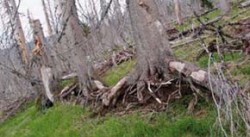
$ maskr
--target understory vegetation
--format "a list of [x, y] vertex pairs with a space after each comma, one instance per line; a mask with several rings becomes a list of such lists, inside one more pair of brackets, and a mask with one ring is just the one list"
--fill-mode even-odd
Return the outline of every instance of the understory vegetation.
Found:
[[[218, 125], [218, 112], [213, 99], [209, 92], [206, 96], [200, 95], [188, 91], [177, 97], [172, 99], [164, 105], [164, 109], [158, 111], [139, 103], [134, 105], [132, 110], [128, 109], [121, 111], [115, 108], [111, 109], [104, 115], [94, 112], [91, 108], [81, 105], [75, 101], [65, 101], [57, 100], [53, 107], [43, 110], [38, 110], [35, 99], [27, 103], [14, 115], [0, 124], [0, 137], [89, 137], [222, 137], [225, 135]], [[244, 55], [240, 50], [230, 51], [225, 50], [222, 57], [218, 52], [212, 52], [211, 57], [205, 52], [201, 56], [197, 57], [203, 50], [201, 41], [208, 45], [213, 41], [221, 42], [217, 37], [205, 34], [201, 34], [200, 39], [194, 40], [190, 42], [186, 43], [186, 39], [171, 43], [175, 56], [179, 59], [193, 63], [205, 70], [211, 65], [211, 72], [216, 71], [215, 64], [221, 65], [222, 69], [233, 81], [237, 81], [243, 88], [250, 80], [250, 60], [243, 61], [248, 55]], [[100, 80], [106, 87], [113, 87], [123, 78], [136, 68], [136, 59], [132, 57], [118, 65], [114, 65], [100, 76]], [[231, 11], [225, 18], [216, 23], [216, 25], [224, 24], [229, 21], [238, 21], [250, 16], [250, 9], [236, 17], [241, 10], [234, 6]], [[183, 24], [174, 26], [179, 31], [184, 31], [191, 28], [190, 22], [195, 24], [199, 24], [196, 17], [191, 17]], [[58, 90], [62, 90], [64, 87], [77, 85], [78, 81], [76, 77], [59, 81]], [[240, 119], [236, 125], [238, 130], [234, 134], [240, 137], [246, 136], [246, 127]], [[216, 9], [200, 19], [205, 22], [214, 19], [219, 16], [220, 12]], [[193, 100], [197, 100], [193, 105], [194, 109], [190, 112], [189, 107]], [[231, 129], [224, 128], [226, 132], [230, 132]], [[66, 96], [75, 96], [71, 93]]]
[[209, 102], [207, 102], [203, 99], [200, 99], [195, 111], [191, 114], [187, 113], [187, 104], [193, 96], [185, 96], [184, 98], [172, 102], [169, 106], [166, 112], [149, 112], [145, 113], [141, 110], [135, 111], [125, 115], [113, 114], [109, 114], [104, 117], [100, 116], [92, 117], [92, 112], [88, 109], [77, 105], [67, 104], [57, 104], [52, 108], [44, 112], [37, 111], [31, 102], [26, 109], [18, 113], [13, 117], [4, 122], [0, 127], [0, 136], [5, 137], [42, 137], [46, 136], [55, 137], [66, 137], [70, 136], [75, 137], [79, 136], [98, 137], [116, 137], [120, 136], [125, 137], [136, 137], [141, 136], [150, 137], [154, 136], [175, 137], [189, 137], [210, 136], [212, 135], [217, 136], [221, 134], [213, 126], [216, 116], [216, 114]]

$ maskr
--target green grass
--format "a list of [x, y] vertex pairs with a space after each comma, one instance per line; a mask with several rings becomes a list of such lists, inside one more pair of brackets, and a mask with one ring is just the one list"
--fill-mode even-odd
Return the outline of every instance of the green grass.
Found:
[[[196, 26], [200, 24], [196, 18], [197, 17], [191, 17], [189, 18], [182, 24], [181, 25], [177, 24], [175, 25], [177, 30], [180, 31], [184, 31], [189, 29], [193, 26], [191, 24], [195, 25]], [[215, 18], [219, 15], [220, 15], [220, 10], [213, 10], [215, 11], [211, 12], [204, 16], [200, 17], [201, 21], [205, 23], [209, 21], [210, 20], [214, 19]]]
[[60, 137], [75, 136], [80, 136], [78, 129], [75, 128], [75, 123], [81, 118], [80, 116], [85, 112], [84, 109], [80, 108], [79, 106], [63, 105], [57, 105], [59, 106], [53, 107], [54, 108], [48, 110], [45, 114], [38, 112], [34, 106], [30, 107], [26, 110], [25, 111], [20, 113], [4, 122], [0, 127], [0, 136], [3, 137], [55, 137], [62, 136]]
[[[232, 22], [237, 21], [246, 17], [249, 17], [250, 12], [249, 8], [244, 10], [246, 10], [246, 12], [239, 14], [243, 10], [237, 6], [238, 5], [234, 5], [228, 14], [221, 20], [216, 23], [216, 25], [221, 25], [228, 21]], [[193, 26], [190, 24], [196, 25], [194, 26], [200, 25], [200, 22], [197, 21], [196, 17], [189, 17], [184, 23], [180, 25], [179, 24], [175, 24], [176, 29], [180, 31], [184, 31], [189, 29]], [[200, 17], [201, 21], [204, 23], [205, 23], [211, 20], [216, 18], [217, 17], [221, 14], [221, 11], [218, 9], [209, 13], [204, 16]]]
[[[234, 53], [230, 54], [232, 53], [225, 53], [223, 57], [225, 62], [230, 61], [235, 61], [241, 58], [241, 54], [238, 52]], [[198, 64], [200, 67], [207, 68], [208, 64], [208, 59], [209, 61], [208, 55], [204, 55], [206, 56], [202, 56], [198, 61]], [[220, 62], [220, 58], [217, 53], [214, 53], [212, 59], [212, 60], [216, 62]]]
[[77, 82], [77, 78], [73, 78], [69, 79], [63, 80], [59, 82], [59, 88], [61, 89], [65, 87], [73, 84]]
[[[250, 61], [248, 61], [246, 62], [241, 66], [238, 66], [240, 67], [236, 70], [238, 70], [238, 75], [239, 73], [245, 75], [250, 75]], [[236, 72], [237, 74], [237, 71]]]
[[122, 78], [132, 70], [135, 65], [135, 61], [134, 60], [130, 60], [128, 61], [123, 63], [119, 65], [114, 67], [106, 72], [102, 78], [105, 84], [107, 84], [109, 86], [113, 86]]
[[[190, 101], [191, 97], [190, 96], [171, 103], [167, 112], [141, 114], [143, 113], [136, 112], [122, 116], [118, 116], [113, 114], [109, 114], [104, 117], [100, 117], [90, 118], [91, 112], [79, 106], [58, 104], [54, 107], [50, 109], [45, 113], [41, 113], [36, 110], [34, 106], [30, 106], [24, 111], [9, 119], [0, 125], [0, 136], [3, 137], [198, 137], [202, 136], [204, 137], [212, 135], [213, 128], [212, 125], [215, 120], [215, 112], [209, 104], [201, 100], [202, 107], [198, 105], [193, 114], [187, 114], [187, 106], [186, 102]], [[196, 113], [202, 110], [207, 110], [202, 116], [196, 116]]]

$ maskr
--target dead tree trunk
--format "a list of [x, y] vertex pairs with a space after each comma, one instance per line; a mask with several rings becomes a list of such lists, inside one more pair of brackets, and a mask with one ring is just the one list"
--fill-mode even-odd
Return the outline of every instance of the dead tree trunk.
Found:
[[182, 24], [183, 20], [182, 19], [181, 10], [181, 6], [179, 0], [174, 0], [175, 12], [178, 24]]
[[[21, 55], [23, 63], [26, 64], [28, 63], [28, 54], [26, 46], [25, 36], [24, 33], [20, 19], [17, 7], [15, 1], [16, 0], [10, 0], [9, 2], [6, 0], [4, 2], [11, 21], [11, 23], [13, 26], [14, 32], [15, 38], [19, 46], [20, 52], [21, 50]], [[10, 6], [11, 4], [11, 8]]]
[[46, 43], [43, 31], [41, 24], [39, 20], [33, 20], [32, 24], [33, 28], [34, 37], [35, 45], [34, 49], [32, 51], [33, 57], [32, 61], [37, 62], [38, 68], [40, 72], [40, 74], [36, 74], [36, 75], [40, 75], [44, 88], [46, 97], [52, 102], [54, 102], [54, 98], [52, 92], [54, 84], [53, 77], [52, 69], [51, 68], [51, 60], [48, 56], [49, 49], [48, 48], [46, 45]]
[[55, 23], [55, 19], [53, 15], [54, 15], [51, 8], [51, 1], [49, 0], [47, 0], [48, 7], [49, 15], [51, 20], [52, 26], [53, 27], [52, 29], [54, 32], [56, 27]]
[[62, 33], [66, 35], [63, 35], [61, 40], [62, 46], [65, 45], [69, 46], [64, 49], [65, 50], [70, 53], [68, 56], [68, 60], [72, 66], [73, 66], [77, 73], [79, 79], [82, 85], [81, 87], [83, 91], [84, 96], [88, 98], [89, 96], [89, 92], [91, 89], [91, 85], [92, 67], [89, 56], [87, 56], [88, 49], [87, 40], [84, 36], [82, 28], [79, 23], [80, 22], [78, 16], [76, 7], [75, 2], [75, 0], [65, 0], [64, 3], [65, 4], [63, 10], [63, 22], [65, 22]]
[[55, 13], [55, 25], [57, 25], [53, 27], [55, 27], [54, 30], [58, 33], [62, 31], [62, 26], [63, 28], [62, 23], [63, 25], [62, 19], [63, 13], [62, 9], [63, 11], [64, 2], [63, 4], [62, 0], [56, 0], [54, 1]]
[[49, 37], [50, 36], [52, 36], [52, 29], [49, 18], [48, 10], [44, 1], [45, 0], [42, 0], [42, 3], [45, 17], [48, 30]]
[[[167, 66], [164, 62], [165, 58], [172, 57], [172, 53], [167, 40], [167, 35], [164, 30], [162, 23], [158, 20], [159, 14], [156, 3], [152, 0], [128, 0], [128, 8], [132, 26], [132, 32], [134, 39], [136, 47], [137, 55], [137, 70], [138, 74], [135, 79], [142, 82], [138, 82], [138, 91], [145, 86], [143, 81], [166, 79], [166, 75], [164, 75], [167, 70]], [[140, 92], [138, 92], [138, 97], [141, 102], [143, 99]]]

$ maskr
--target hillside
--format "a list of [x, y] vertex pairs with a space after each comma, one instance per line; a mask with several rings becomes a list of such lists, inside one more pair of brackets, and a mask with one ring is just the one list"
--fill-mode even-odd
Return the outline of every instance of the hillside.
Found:
[[[166, 86], [161, 83], [159, 87], [155, 88], [155, 92], [142, 94], [146, 97], [144, 102], [138, 101], [138, 94], [132, 90], [134, 85], [127, 89], [129, 92], [118, 94], [116, 99], [114, 99], [115, 105], [106, 106], [100, 103], [98, 94], [109, 93], [110, 87], [115, 87], [117, 83], [136, 69], [137, 62], [134, 56], [133, 47], [125, 50], [121, 48], [113, 49], [118, 55], [115, 59], [113, 52], [108, 52], [102, 58], [108, 58], [104, 69], [98, 69], [99, 74], [98, 79], [105, 87], [93, 92], [96, 102], [85, 105], [79, 99], [80, 89], [79, 79], [75, 76], [65, 79], [60, 79], [55, 95], [56, 100], [53, 107], [47, 108], [42, 102], [39, 97], [33, 98], [28, 101], [6, 120], [0, 124], [0, 137], [121, 137], [223, 137], [227, 133], [240, 137], [247, 136], [247, 130], [245, 126], [244, 119], [239, 118], [242, 114], [235, 102], [228, 108], [227, 104], [222, 108], [221, 98], [214, 97], [214, 93], [194, 82], [177, 71], [179, 77], [174, 79], [170, 80], [171, 86]], [[196, 65], [204, 70], [221, 76], [223, 80], [228, 78], [247, 93], [249, 93], [250, 69], [250, 62], [249, 58], [250, 50], [250, 45], [245, 47], [244, 42], [238, 37], [243, 37], [250, 33], [249, 24], [243, 24], [250, 21], [250, 7], [241, 8], [234, 5], [228, 14], [217, 20], [220, 15], [219, 9], [213, 10], [201, 16], [198, 15], [186, 18], [184, 23], [180, 25], [175, 22], [171, 24], [170, 44], [176, 58], [192, 63]], [[234, 37], [234, 38], [218, 36], [220, 31]], [[225, 121], [228, 117], [232, 118], [232, 121]], [[109, 63], [116, 62], [116, 58], [118, 63], [110, 65]], [[228, 111], [230, 111], [230, 116], [227, 117]], [[5, 115], [0, 113], [0, 118]], [[176, 35], [181, 35], [181, 37], [176, 37]], [[163, 103], [159, 102], [158, 97]], [[150, 86], [148, 88], [150, 92]]]

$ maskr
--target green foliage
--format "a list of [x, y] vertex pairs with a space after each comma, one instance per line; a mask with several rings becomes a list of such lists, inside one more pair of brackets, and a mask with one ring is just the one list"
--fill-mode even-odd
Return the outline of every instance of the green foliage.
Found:
[[[223, 57], [224, 59], [224, 61], [235, 61], [241, 58], [241, 54], [239, 53], [225, 53]], [[206, 68], [208, 65], [208, 59], [209, 59], [208, 55], [206, 55], [202, 57], [198, 60], [198, 65], [204, 68]], [[217, 53], [214, 53], [212, 59], [212, 60], [216, 62], [220, 62], [220, 58]]]
[[119, 65], [114, 67], [106, 72], [102, 78], [105, 84], [107, 84], [109, 86], [113, 86], [122, 78], [132, 70], [135, 65], [135, 61], [134, 60], [130, 60], [128, 61], [123, 63]]

